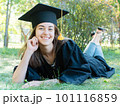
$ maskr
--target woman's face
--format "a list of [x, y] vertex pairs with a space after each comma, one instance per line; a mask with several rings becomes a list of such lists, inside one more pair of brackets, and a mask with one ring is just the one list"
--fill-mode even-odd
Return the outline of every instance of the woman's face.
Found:
[[55, 31], [54, 24], [47, 22], [43, 22], [45, 23], [41, 23], [37, 25], [36, 30], [36, 36], [38, 39], [40, 44], [46, 46], [50, 45], [53, 41], [55, 35], [54, 34]]

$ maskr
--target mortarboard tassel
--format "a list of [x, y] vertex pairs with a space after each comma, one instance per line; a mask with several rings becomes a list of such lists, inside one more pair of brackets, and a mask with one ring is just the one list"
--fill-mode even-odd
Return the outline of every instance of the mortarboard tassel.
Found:
[[63, 40], [64, 38], [60, 32], [60, 35], [58, 36], [58, 40]]
[[63, 40], [64, 38], [62, 35], [62, 17], [63, 13], [62, 6], [62, 0], [61, 1], [61, 32], [59, 36], [58, 35], [58, 40]]

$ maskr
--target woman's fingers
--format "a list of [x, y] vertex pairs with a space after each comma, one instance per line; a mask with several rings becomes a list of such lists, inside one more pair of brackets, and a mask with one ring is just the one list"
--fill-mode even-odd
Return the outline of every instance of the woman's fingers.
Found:
[[31, 50], [33, 52], [37, 50], [38, 48], [38, 39], [36, 37], [32, 37], [34, 38], [28, 40], [27, 45], [28, 50]]
[[42, 84], [48, 85], [60, 83], [59, 82], [57, 79], [51, 79], [53, 80], [40, 81], [32, 81], [27, 83], [22, 86], [22, 88], [26, 88], [31, 87], [40, 86]]
[[41, 86], [39, 85], [43, 82], [41, 81], [33, 81], [29, 82], [23, 85], [22, 88], [26, 88], [34, 86], [34, 87], [37, 86]]
[[32, 47], [33, 46], [39, 45], [38, 44], [38, 39], [35, 37], [34, 36], [31, 40]]

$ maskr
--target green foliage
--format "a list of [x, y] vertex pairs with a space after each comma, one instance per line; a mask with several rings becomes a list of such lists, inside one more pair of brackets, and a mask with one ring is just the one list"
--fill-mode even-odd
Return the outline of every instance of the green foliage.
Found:
[[0, 56], [4, 56], [2, 57], [7, 56], [18, 56], [19, 49], [10, 48], [12, 49], [8, 48], [0, 48]]
[[[109, 28], [111, 24], [111, 20], [114, 15], [115, 17], [115, 15], [112, 11], [111, 13], [111, 9], [104, 1], [104, 0], [97, 1], [93, 0], [74, 0], [62, 1], [61, 3], [61, 0], [51, 0], [55, 2], [51, 2], [49, 3], [53, 6], [60, 7], [60, 8], [68, 10], [70, 13], [64, 17], [63, 18], [62, 27], [64, 36], [66, 36], [73, 39], [81, 48], [83, 50], [91, 39], [90, 34], [93, 31], [99, 26], [103, 27], [104, 26], [105, 28]], [[58, 24], [59, 29], [61, 30], [61, 19], [59, 19]]]
[[[81, 48], [83, 50], [88, 42], [91, 40], [90, 33], [95, 30], [99, 26], [107, 28], [111, 30], [111, 26], [114, 26], [114, 28], [117, 32], [117, 22], [118, 22], [115, 18], [117, 13], [116, 12], [118, 7], [116, 0], [107, 1], [105, 0], [10, 0], [11, 8], [12, 9], [9, 27], [9, 33], [17, 34], [21, 35], [21, 32], [20, 25], [25, 29], [31, 29], [31, 25], [26, 22], [17, 20], [20, 16], [30, 9], [35, 5], [38, 3], [43, 3], [48, 4], [52, 6], [58, 7], [69, 11], [70, 13], [67, 15], [63, 17], [62, 26], [63, 31], [62, 32], [64, 36], [71, 38], [76, 41], [76, 42]], [[0, 28], [0, 34], [1, 32], [3, 36], [4, 34], [5, 23], [6, 5], [6, 0], [2, 0], [2, 2], [0, 2], [0, 9], [2, 9], [1, 13], [0, 14], [0, 18], [2, 15], [2, 20], [0, 20], [0, 26], [3, 26], [1, 27]], [[61, 32], [61, 19], [59, 19], [58, 22], [58, 26]], [[114, 22], [111, 21], [113, 20]], [[110, 33], [112, 34], [111, 31]], [[119, 0], [118, 1], [119, 3]]]

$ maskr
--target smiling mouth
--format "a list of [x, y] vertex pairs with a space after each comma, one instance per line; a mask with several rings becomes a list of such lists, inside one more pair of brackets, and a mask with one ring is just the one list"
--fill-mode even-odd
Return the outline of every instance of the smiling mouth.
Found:
[[51, 38], [49, 37], [44, 37], [46, 36], [42, 37], [41, 38], [45, 40], [47, 40]]

